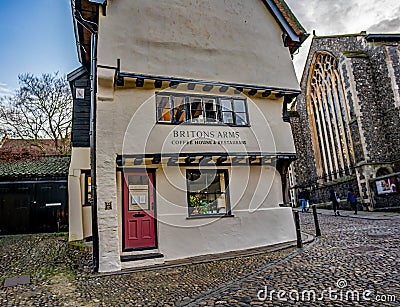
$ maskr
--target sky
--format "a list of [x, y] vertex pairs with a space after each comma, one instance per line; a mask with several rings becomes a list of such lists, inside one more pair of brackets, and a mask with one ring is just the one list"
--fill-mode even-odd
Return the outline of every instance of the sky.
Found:
[[400, 33], [400, 0], [286, 0], [286, 2], [302, 25], [310, 35], [299, 51], [294, 57], [294, 62], [297, 76], [300, 80], [312, 37], [313, 29], [317, 36], [344, 34], [355, 34], [365, 30], [368, 34], [375, 33], [379, 34], [386, 33]]
[[70, 7], [70, 0], [0, 0], [0, 95], [5, 94], [18, 87], [18, 74], [31, 73], [36, 75], [58, 72], [62, 75], [69, 73], [79, 66], [73, 30], [72, 15]]
[[[79, 66], [74, 36], [70, 0], [0, 0], [0, 95], [8, 94], [18, 87], [18, 74], [31, 73], [36, 75], [58, 72], [63, 75], [69, 73]], [[317, 36], [336, 34], [358, 33], [362, 31], [369, 33], [400, 33], [400, 0], [285, 0], [309, 34], [315, 30]], [[311, 40], [310, 36], [294, 57], [295, 68], [299, 79], [301, 74]]]

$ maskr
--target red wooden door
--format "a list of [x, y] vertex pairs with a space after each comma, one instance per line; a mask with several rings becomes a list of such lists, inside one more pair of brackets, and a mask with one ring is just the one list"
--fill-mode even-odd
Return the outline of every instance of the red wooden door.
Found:
[[144, 249], [156, 247], [155, 216], [154, 218], [154, 174], [145, 172], [133, 172], [131, 173], [124, 173], [124, 249]]

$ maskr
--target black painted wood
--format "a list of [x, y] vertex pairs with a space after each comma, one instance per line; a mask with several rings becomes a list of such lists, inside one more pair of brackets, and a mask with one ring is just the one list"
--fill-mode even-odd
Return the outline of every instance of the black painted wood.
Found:
[[[72, 147], [89, 147], [90, 145], [90, 87], [90, 81], [88, 72], [83, 68], [79, 68], [68, 76], [73, 96], [73, 105], [72, 128]], [[76, 97], [76, 88], [83, 88], [85, 91], [83, 100]]]

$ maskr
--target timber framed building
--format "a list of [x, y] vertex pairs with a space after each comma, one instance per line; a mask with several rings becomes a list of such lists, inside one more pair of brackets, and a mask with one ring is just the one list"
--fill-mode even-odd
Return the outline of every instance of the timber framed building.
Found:
[[[301, 92], [294, 71], [291, 55], [308, 36], [282, 0], [176, 1], [123, 0], [107, 1], [72, 0], [79, 59], [84, 67], [73, 72], [70, 77], [74, 98], [74, 116], [72, 160], [70, 170], [70, 239], [75, 241], [93, 235], [95, 263], [102, 272], [165, 262], [199, 255], [220, 253], [295, 241], [296, 237], [291, 208], [283, 207], [287, 193], [286, 177], [287, 167], [296, 156], [286, 106]], [[74, 136], [87, 135], [83, 144]], [[87, 138], [90, 125], [92, 139]], [[88, 203], [88, 192], [94, 201]], [[90, 100], [89, 114], [85, 111]], [[82, 134], [79, 127], [86, 129]]]

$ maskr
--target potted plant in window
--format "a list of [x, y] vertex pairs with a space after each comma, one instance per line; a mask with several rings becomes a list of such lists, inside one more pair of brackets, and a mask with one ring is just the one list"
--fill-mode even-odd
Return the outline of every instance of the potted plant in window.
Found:
[[217, 200], [217, 212], [220, 213], [224, 213], [225, 215], [226, 211], [226, 204], [224, 195], [220, 196]]
[[194, 194], [196, 195], [190, 195], [189, 197], [190, 207], [193, 207], [194, 209], [192, 212], [192, 214], [207, 214], [209, 211], [209, 205], [206, 201], [202, 200], [200, 195], [198, 194]]

